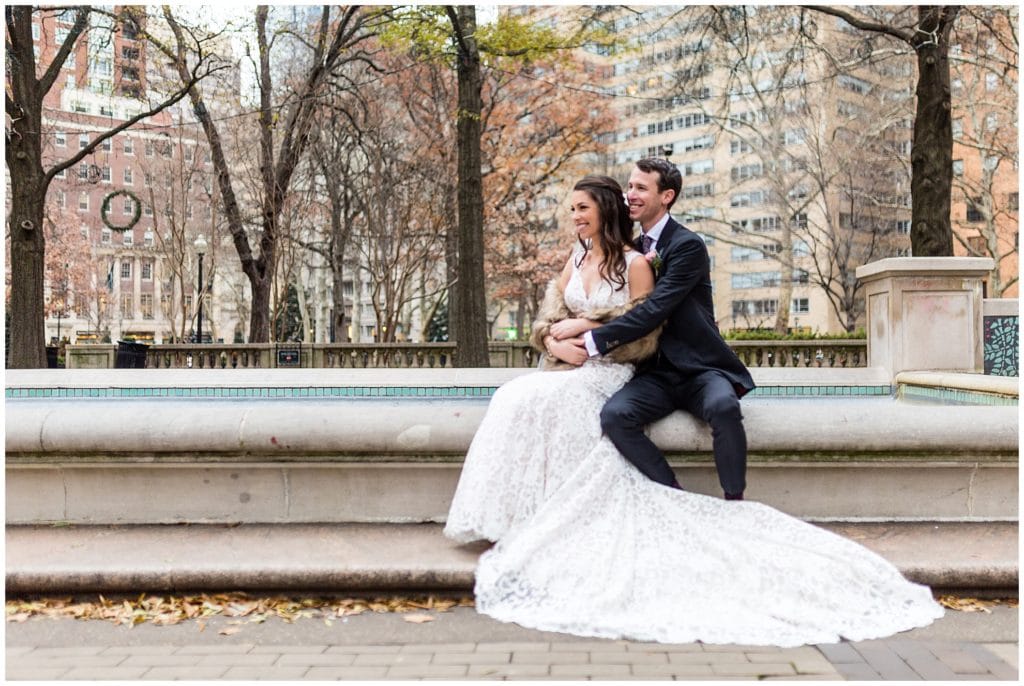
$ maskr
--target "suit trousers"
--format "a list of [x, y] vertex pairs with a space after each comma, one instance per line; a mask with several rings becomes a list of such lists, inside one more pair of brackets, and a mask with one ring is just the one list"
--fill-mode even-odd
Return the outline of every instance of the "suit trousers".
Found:
[[738, 397], [732, 383], [722, 374], [713, 370], [694, 375], [685, 375], [673, 368], [661, 366], [640, 371], [605, 403], [600, 416], [602, 429], [622, 454], [651, 480], [670, 486], [675, 480], [675, 476], [663, 454], [644, 432], [645, 426], [670, 414], [677, 409], [681, 409], [708, 423], [712, 430], [714, 458], [721, 486], [726, 494], [742, 494], [745, 489], [747, 446]]

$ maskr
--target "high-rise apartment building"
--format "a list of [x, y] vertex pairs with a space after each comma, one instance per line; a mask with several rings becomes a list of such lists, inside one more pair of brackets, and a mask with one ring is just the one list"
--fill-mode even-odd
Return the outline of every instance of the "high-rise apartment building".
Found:
[[1018, 19], [1016, 6], [1001, 7], [974, 7], [970, 15], [961, 17], [961, 30], [950, 52], [953, 105], [953, 185], [951, 219], [955, 236], [954, 254], [995, 258], [997, 266], [988, 280], [988, 297], [1017, 297], [1019, 290], [1019, 201], [1018, 100], [1019, 92], [1016, 42], [1008, 39]]
[[[705, 238], [712, 260], [716, 315], [722, 331], [778, 327], [793, 330], [836, 332], [863, 326], [863, 298], [854, 271], [862, 264], [887, 257], [910, 255], [910, 161], [914, 114], [915, 56], [822, 14], [772, 6], [682, 7], [607, 8], [599, 19], [626, 45], [611, 50], [592, 45], [587, 56], [594, 63], [595, 85], [602, 95], [566, 94], [570, 97], [591, 97], [618, 112], [618, 126], [604, 170], [624, 182], [637, 158], [668, 157], [682, 172], [683, 186], [672, 215]], [[578, 23], [563, 7], [555, 11], [527, 8], [514, 11], [538, 13], [540, 21]], [[1016, 207], [1016, 184], [995, 191], [1006, 207]], [[1016, 122], [1001, 121], [1002, 131], [1016, 133]]]

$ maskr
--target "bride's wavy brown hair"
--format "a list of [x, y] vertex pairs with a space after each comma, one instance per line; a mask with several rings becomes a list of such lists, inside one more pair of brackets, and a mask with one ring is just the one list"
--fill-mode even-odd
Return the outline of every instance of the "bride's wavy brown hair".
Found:
[[[632, 244], [633, 221], [629, 218], [629, 211], [622, 188], [612, 177], [599, 175], [588, 175], [574, 185], [574, 191], [584, 191], [593, 199], [598, 208], [601, 226], [598, 235], [605, 256], [599, 266], [599, 274], [611, 283], [618, 284], [615, 290], [621, 290], [626, 284], [626, 263], [624, 255], [624, 246]], [[590, 248], [583, 239], [578, 239], [584, 250], [576, 267], [579, 267]]]

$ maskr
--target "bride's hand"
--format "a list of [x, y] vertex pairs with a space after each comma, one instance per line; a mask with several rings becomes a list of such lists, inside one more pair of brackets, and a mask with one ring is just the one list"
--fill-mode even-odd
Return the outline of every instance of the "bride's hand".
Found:
[[569, 339], [552, 341], [549, 347], [550, 353], [559, 359], [575, 366], [580, 366], [587, 360], [589, 356], [584, 343], [582, 337]]
[[559, 321], [551, 325], [550, 330], [550, 334], [558, 340], [562, 340], [575, 337], [580, 335], [591, 328], [591, 324], [590, 320], [582, 318], [572, 318]]

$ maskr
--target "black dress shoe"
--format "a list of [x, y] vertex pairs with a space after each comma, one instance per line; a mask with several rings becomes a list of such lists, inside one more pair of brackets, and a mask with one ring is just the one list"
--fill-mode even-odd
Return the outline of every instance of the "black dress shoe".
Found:
[[725, 500], [738, 501], [743, 501], [744, 497], [742, 492], [735, 494], [725, 493], [724, 496]]

